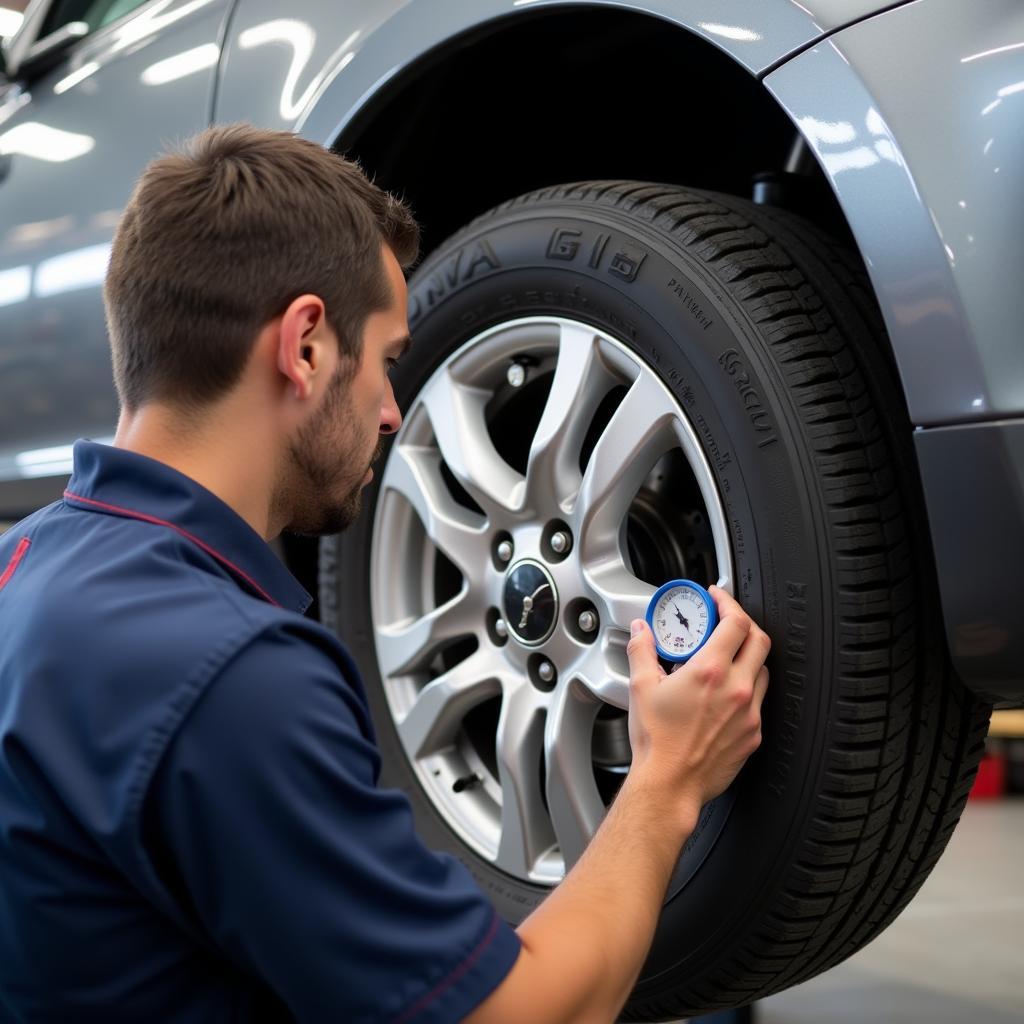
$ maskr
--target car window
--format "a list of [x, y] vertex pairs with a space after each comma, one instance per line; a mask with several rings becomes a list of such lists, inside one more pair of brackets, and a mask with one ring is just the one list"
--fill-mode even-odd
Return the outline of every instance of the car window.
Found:
[[57, 0], [50, 9], [38, 38], [43, 38], [72, 21], [83, 21], [89, 26], [90, 31], [94, 31], [110, 23], [143, 4], [147, 0]]

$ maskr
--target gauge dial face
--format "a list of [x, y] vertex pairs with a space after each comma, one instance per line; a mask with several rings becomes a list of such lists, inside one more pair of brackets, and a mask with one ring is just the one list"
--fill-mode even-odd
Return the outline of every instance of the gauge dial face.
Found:
[[649, 619], [659, 652], [665, 657], [674, 660], [685, 660], [697, 651], [715, 625], [708, 601], [695, 586], [680, 584], [671, 587], [656, 595]]

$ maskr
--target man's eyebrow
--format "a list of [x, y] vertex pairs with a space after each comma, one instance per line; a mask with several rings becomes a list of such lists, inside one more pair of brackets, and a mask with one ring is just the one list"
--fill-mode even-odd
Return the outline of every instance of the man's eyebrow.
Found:
[[403, 337], [396, 339], [390, 343], [393, 346], [401, 346], [397, 358], [402, 358], [409, 349], [412, 343], [412, 338], [411, 334], [408, 334]]

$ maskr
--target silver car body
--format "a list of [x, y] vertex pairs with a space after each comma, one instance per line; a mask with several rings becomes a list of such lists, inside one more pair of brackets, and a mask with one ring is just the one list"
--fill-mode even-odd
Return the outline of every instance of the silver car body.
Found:
[[[151, 0], [73, 46], [57, 70], [0, 96], [0, 219], [0, 517], [12, 518], [58, 495], [67, 474], [70, 442], [77, 436], [110, 437], [116, 420], [100, 288], [113, 227], [140, 170], [159, 149], [209, 123], [239, 120], [285, 129], [345, 150], [384, 92], [459, 46], [469, 33], [498, 32], [540, 10], [611, 8], [636, 12], [706, 40], [763, 84], [790, 118], [830, 182], [870, 274], [885, 319], [913, 423], [931, 530], [951, 654], [966, 683], [993, 699], [1024, 702], [1024, 602], [1017, 589], [1024, 556], [1024, 294], [1011, 277], [1022, 264], [1024, 138], [1024, 8], [1014, 0], [925, 0], [887, 5], [874, 0], [650, 0], [630, 3], [595, 0], [417, 0], [292, 0]], [[8, 53], [24, 53], [39, 22], [28, 18]]]

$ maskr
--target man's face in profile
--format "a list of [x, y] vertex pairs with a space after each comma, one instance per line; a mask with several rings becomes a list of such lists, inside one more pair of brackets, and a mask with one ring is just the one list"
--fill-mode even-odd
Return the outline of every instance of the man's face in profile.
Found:
[[357, 367], [340, 361], [317, 408], [288, 443], [286, 479], [278, 489], [278, 501], [285, 503], [287, 530], [310, 537], [338, 533], [350, 525], [360, 513], [362, 489], [372, 480], [371, 464], [380, 456], [383, 443], [380, 434], [396, 432], [401, 422], [388, 375], [391, 364], [404, 350], [408, 341], [407, 290], [402, 270], [389, 248], [383, 247], [383, 257], [391, 294], [390, 306], [369, 316], [364, 327], [362, 352]]

